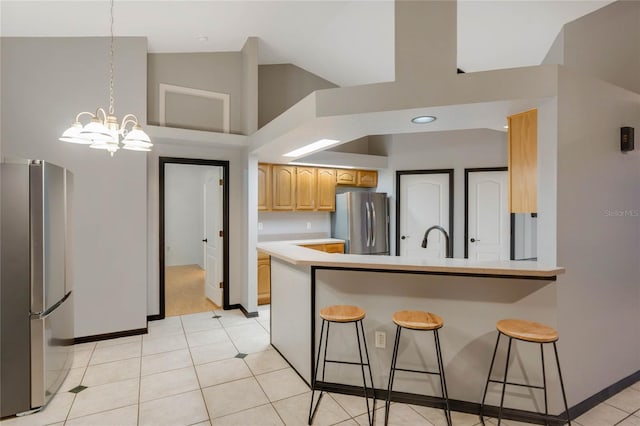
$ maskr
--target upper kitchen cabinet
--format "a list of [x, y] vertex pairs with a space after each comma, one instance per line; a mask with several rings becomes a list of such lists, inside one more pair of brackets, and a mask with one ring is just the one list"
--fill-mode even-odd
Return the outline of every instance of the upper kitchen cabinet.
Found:
[[373, 188], [377, 187], [377, 171], [365, 170], [357, 170], [357, 179], [356, 186], [361, 187], [368, 187]]
[[335, 169], [331, 169], [308, 167], [296, 167], [296, 199], [295, 203], [297, 211], [335, 211], [335, 197], [336, 173]]
[[296, 186], [295, 209], [299, 211], [311, 211], [315, 210], [316, 204], [316, 175], [317, 177], [316, 169], [311, 167], [296, 167]]
[[336, 183], [340, 185], [362, 187], [375, 188], [377, 185], [378, 172], [374, 170], [366, 170], [344, 169], [337, 169]]
[[317, 168], [317, 172], [316, 210], [321, 211], [335, 211], [336, 177], [336, 169]]
[[267, 211], [271, 210], [271, 200], [272, 196], [271, 191], [271, 165], [267, 164], [259, 163], [258, 166], [258, 211]]
[[352, 169], [338, 169], [337, 174], [336, 183], [339, 185], [345, 185], [356, 186], [357, 180], [357, 171]]
[[272, 196], [272, 210], [279, 211], [292, 211], [295, 209], [296, 191], [296, 166], [274, 165], [271, 166], [272, 182], [272, 186], [271, 190]]
[[509, 198], [510, 212], [515, 213], [532, 213], [537, 212], [537, 108], [526, 112], [513, 115], [508, 117], [508, 153], [509, 187], [510, 194]]

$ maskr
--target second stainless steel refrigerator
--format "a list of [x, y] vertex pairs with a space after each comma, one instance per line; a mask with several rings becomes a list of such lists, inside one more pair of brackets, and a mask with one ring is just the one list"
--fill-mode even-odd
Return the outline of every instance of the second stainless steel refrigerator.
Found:
[[389, 241], [388, 232], [389, 228], [388, 201], [386, 193], [362, 192], [348, 192], [336, 195], [336, 210], [332, 217], [332, 237], [345, 240], [345, 253], [352, 254], [362, 254], [389, 255]]

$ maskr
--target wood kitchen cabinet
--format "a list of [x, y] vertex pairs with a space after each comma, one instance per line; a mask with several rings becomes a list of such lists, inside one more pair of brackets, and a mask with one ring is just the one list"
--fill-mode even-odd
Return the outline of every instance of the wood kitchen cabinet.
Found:
[[353, 169], [337, 169], [337, 174], [336, 183], [340, 185], [356, 186], [357, 182], [357, 171]]
[[316, 185], [316, 200], [315, 209], [318, 211], [335, 211], [336, 179], [336, 169], [317, 168]]
[[335, 169], [330, 169], [310, 167], [296, 167], [296, 194], [295, 209], [298, 211], [335, 211], [335, 178], [336, 174]]
[[377, 186], [378, 174], [376, 170], [366, 170], [344, 169], [337, 169], [336, 183], [340, 185], [362, 187], [367, 187], [374, 188]]
[[344, 243], [327, 243], [325, 244], [317, 244], [301, 245], [303, 247], [315, 250], [322, 251], [329, 253], [339, 253], [344, 254]]
[[537, 212], [537, 108], [526, 112], [513, 115], [508, 117], [508, 159], [509, 181], [509, 205], [511, 213], [532, 213]]
[[311, 167], [296, 167], [296, 173], [295, 210], [302, 211], [311, 211], [315, 210], [316, 204], [316, 180], [317, 172], [315, 168]]
[[377, 171], [363, 170], [358, 170], [356, 177], [356, 186], [361, 187], [368, 187], [373, 188], [377, 187], [377, 178], [378, 176]]
[[272, 210], [277, 211], [292, 211], [295, 209], [296, 191], [296, 166], [274, 165], [271, 166], [272, 181], [271, 194], [272, 194], [271, 205]]
[[302, 167], [274, 164], [258, 163], [258, 211], [335, 211], [335, 203], [336, 185], [342, 185], [373, 188], [377, 186], [378, 174], [376, 170], [335, 169], [331, 168], [307, 167]]
[[271, 198], [272, 197], [271, 190], [271, 164], [258, 163], [258, 211], [271, 211]]
[[271, 285], [270, 274], [270, 256], [264, 253], [258, 252], [257, 273], [258, 295], [257, 299], [258, 301], [258, 305], [269, 304], [270, 302], [270, 289]]

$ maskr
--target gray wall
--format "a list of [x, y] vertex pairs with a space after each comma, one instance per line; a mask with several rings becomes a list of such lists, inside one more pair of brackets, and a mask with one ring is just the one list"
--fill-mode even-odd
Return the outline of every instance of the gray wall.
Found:
[[640, 30], [640, 2], [634, 1], [618, 1], [565, 25], [562, 32], [554, 43], [543, 63], [554, 63], [563, 64], [572, 68], [579, 72], [588, 74], [635, 92], [640, 93]]
[[[230, 94], [230, 133], [243, 134], [245, 129], [244, 113], [243, 78], [243, 55], [239, 52], [217, 52], [215, 53], [154, 53], [148, 55], [147, 93], [148, 99], [147, 108], [150, 124], [159, 124], [159, 84], [162, 83], [197, 89]], [[220, 131], [220, 120], [216, 118], [212, 121], [212, 114], [217, 111], [211, 104], [193, 96], [180, 96], [172, 95], [167, 101], [167, 120], [171, 111], [174, 115], [174, 123], [168, 123], [173, 127]]]
[[392, 254], [395, 254], [395, 222], [397, 201], [395, 192], [396, 186], [396, 171], [409, 170], [454, 169], [454, 234], [453, 239], [454, 257], [464, 257], [464, 169], [482, 167], [507, 167], [507, 137], [505, 132], [481, 129], [475, 130], [405, 134], [374, 138], [383, 142], [370, 141], [370, 148], [378, 154], [385, 153], [388, 157], [388, 168], [379, 172], [379, 182], [377, 191], [390, 193], [391, 226], [390, 237]]
[[620, 126], [640, 127], [640, 95], [566, 69], [561, 71], [558, 102], [557, 264], [566, 268], [566, 274], [558, 276], [558, 322], [560, 337], [559, 348], [569, 395], [569, 405], [576, 403], [640, 369], [640, 290], [638, 285], [640, 274], [640, 153], [638, 149], [627, 154], [619, 152]]
[[[58, 137], [70, 126], [78, 112], [108, 106], [109, 61], [108, 38], [2, 38], [2, 129], [3, 155], [7, 157], [37, 158], [67, 167], [75, 175], [75, 218], [73, 225], [75, 258], [73, 264], [75, 283], [75, 336], [85, 336], [146, 327], [147, 245], [146, 167], [147, 159], [145, 153], [120, 151], [112, 158], [104, 151], [58, 141]], [[127, 113], [135, 113], [143, 125], [146, 121], [146, 40], [142, 38], [117, 38], [115, 54], [115, 110], [120, 119]]]
[[258, 70], [258, 126], [262, 127], [306, 96], [316, 90], [338, 87], [336, 85], [292, 64], [276, 64], [274, 65], [259, 65]]

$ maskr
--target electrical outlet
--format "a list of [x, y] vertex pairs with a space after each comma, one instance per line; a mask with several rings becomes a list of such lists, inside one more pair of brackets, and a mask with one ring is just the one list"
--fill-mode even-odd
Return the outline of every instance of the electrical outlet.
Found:
[[309, 230], [311, 229], [311, 222], [307, 222], [307, 224], [306, 229]]
[[378, 348], [386, 348], [386, 332], [382, 331], [376, 331], [375, 334], [375, 347]]
[[263, 230], [263, 224], [262, 222], [258, 222], [258, 230]]

